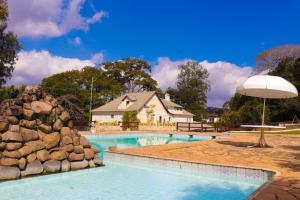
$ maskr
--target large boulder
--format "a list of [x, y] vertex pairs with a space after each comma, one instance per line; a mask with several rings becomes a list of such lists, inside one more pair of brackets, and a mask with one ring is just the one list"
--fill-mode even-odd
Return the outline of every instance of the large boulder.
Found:
[[32, 120], [34, 113], [32, 110], [24, 109], [23, 110], [23, 114], [25, 119], [28, 120]]
[[92, 168], [96, 167], [96, 166], [93, 160], [89, 160], [88, 163], [89, 163], [89, 167]]
[[14, 158], [19, 159], [21, 157], [21, 153], [20, 155], [19, 151], [15, 150], [17, 151], [5, 151], [1, 154], [4, 156], [10, 158]]
[[21, 106], [15, 105], [13, 106], [10, 107], [10, 108], [6, 110], [6, 114], [10, 116], [19, 116], [23, 114], [23, 108]]
[[24, 158], [20, 158], [22, 159], [19, 159], [19, 166], [18, 164], [19, 168], [19, 169], [24, 170], [26, 166], [27, 162], [28, 161]]
[[48, 151], [44, 149], [37, 152], [37, 159], [41, 161], [42, 162], [43, 162], [50, 159], [50, 155]]
[[61, 141], [62, 145], [66, 145], [74, 143], [73, 142], [72, 138], [69, 136], [64, 136]]
[[76, 145], [78, 146], [74, 146], [74, 153], [75, 153], [79, 154], [84, 153], [84, 149], [82, 145]]
[[50, 173], [59, 172], [61, 168], [61, 163], [62, 162], [53, 160], [50, 160], [46, 161], [44, 164], [43, 162], [43, 166], [45, 171]]
[[73, 152], [69, 154], [68, 160], [71, 161], [80, 161], [84, 159], [84, 154], [77, 154]]
[[52, 105], [41, 101], [33, 101], [31, 104], [31, 108], [34, 113], [39, 114], [46, 114], [44, 115], [50, 114], [50, 113], [52, 109]]
[[8, 116], [6, 117], [10, 124], [14, 125], [18, 123], [19, 121], [17, 117], [15, 116]]
[[6, 180], [19, 178], [20, 174], [20, 169], [17, 167], [8, 167], [0, 166], [0, 181], [2, 180]]
[[95, 155], [94, 159], [93, 160], [95, 164], [99, 166], [103, 164], [103, 163], [101, 159], [98, 155]]
[[55, 151], [50, 154], [50, 158], [53, 160], [57, 160], [59, 161], [63, 160], [67, 158], [67, 153], [65, 151], [61, 150], [59, 151]]
[[37, 141], [32, 141], [25, 143], [25, 145], [31, 147], [32, 151], [34, 152], [45, 148], [45, 144], [41, 141], [39, 140], [35, 140]]
[[22, 157], [27, 155], [33, 152], [33, 149], [29, 146], [25, 146], [19, 149], [18, 150], [20, 154]]
[[37, 159], [37, 154], [36, 153], [32, 153], [28, 155], [26, 159], [28, 163], [31, 163]]
[[59, 117], [63, 122], [65, 122], [69, 120], [70, 118], [70, 116], [68, 112], [64, 111], [63, 111]]
[[0, 132], [4, 132], [8, 130], [9, 126], [9, 124], [7, 120], [1, 120], [0, 123]]
[[77, 161], [71, 162], [71, 169], [74, 170], [83, 169], [87, 167], [88, 167], [89, 164], [87, 160], [82, 160], [84, 161]]
[[84, 151], [84, 153], [85, 159], [89, 160], [94, 158], [95, 154], [93, 150], [89, 148], [85, 148]]
[[36, 160], [31, 163], [27, 164], [27, 165], [24, 171], [21, 171], [21, 176], [26, 176], [30, 175], [41, 174], [43, 171], [43, 166], [40, 161]]
[[69, 145], [66, 145], [62, 147], [61, 146], [61, 150], [65, 150], [67, 152], [73, 152], [74, 150], [74, 146], [71, 144], [67, 144]]
[[[24, 142], [26, 142], [39, 139], [39, 135], [38, 135], [37, 131], [29, 129], [22, 127], [20, 128], [20, 132], [22, 136]], [[26, 121], [29, 122], [31, 121]]]
[[64, 127], [60, 129], [62, 130], [60, 131], [63, 136], [70, 136], [71, 134], [71, 129], [68, 127]]
[[22, 147], [22, 143], [18, 142], [15, 142], [11, 143], [7, 143], [6, 145], [6, 149], [9, 151], [13, 151], [21, 148]]
[[3, 166], [18, 166], [19, 162], [19, 160], [15, 158], [10, 158], [4, 157], [0, 159], [0, 164]]
[[44, 136], [43, 139], [43, 141], [45, 145], [46, 149], [50, 149], [58, 145], [58, 144], [60, 140], [60, 134], [57, 132], [55, 132]]
[[51, 133], [52, 131], [52, 127], [50, 125], [44, 124], [40, 124], [38, 127], [38, 129], [46, 133]]
[[23, 142], [23, 139], [20, 133], [8, 131], [2, 134], [2, 141], [9, 142]]
[[53, 125], [53, 130], [56, 131], [60, 131], [63, 126], [63, 122], [59, 119], [57, 119]]
[[80, 139], [80, 144], [85, 148], [91, 147], [90, 146], [89, 141], [85, 138], [87, 137], [81, 136]]
[[70, 163], [68, 160], [63, 160], [61, 166], [61, 171], [64, 172], [70, 171], [70, 166], [71, 168]]
[[20, 120], [19, 124], [21, 125], [19, 126], [25, 127], [31, 129], [35, 129], [37, 125], [36, 121], [34, 120], [30, 120], [32, 121], [28, 120], [22, 119], [24, 120]]

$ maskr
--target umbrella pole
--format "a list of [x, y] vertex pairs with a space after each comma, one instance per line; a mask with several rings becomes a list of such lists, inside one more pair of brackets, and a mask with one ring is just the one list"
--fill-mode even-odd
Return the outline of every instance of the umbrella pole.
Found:
[[262, 119], [262, 124], [260, 137], [257, 145], [259, 147], [269, 147], [269, 146], [266, 142], [264, 135], [264, 129], [263, 127], [265, 123], [265, 108], [266, 98], [264, 98], [263, 108]]

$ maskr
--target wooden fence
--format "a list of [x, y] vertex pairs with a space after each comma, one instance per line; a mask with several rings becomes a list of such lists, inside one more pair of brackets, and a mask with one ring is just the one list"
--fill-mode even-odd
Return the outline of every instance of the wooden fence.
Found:
[[220, 125], [213, 123], [194, 122], [193, 122], [177, 122], [176, 125], [176, 130], [179, 131], [189, 131], [187, 132], [194, 131], [198, 131], [203, 132], [207, 131], [218, 132], [225, 131], [226, 129], [226, 128]]
[[139, 124], [139, 122], [118, 122], [118, 124], [121, 128], [122, 126], [122, 130], [127, 130], [129, 128], [131, 130], [138, 130]]

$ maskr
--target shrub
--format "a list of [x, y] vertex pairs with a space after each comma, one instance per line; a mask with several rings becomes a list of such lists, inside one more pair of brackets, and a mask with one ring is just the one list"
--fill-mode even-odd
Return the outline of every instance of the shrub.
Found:
[[124, 113], [123, 111], [122, 120], [124, 122], [139, 122], [139, 121], [137, 117], [137, 111], [125, 111]]

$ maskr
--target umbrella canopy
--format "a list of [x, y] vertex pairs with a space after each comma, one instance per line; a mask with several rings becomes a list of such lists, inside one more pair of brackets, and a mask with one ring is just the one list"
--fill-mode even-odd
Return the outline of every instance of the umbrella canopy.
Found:
[[243, 95], [256, 97], [265, 98], [279, 99], [284, 98], [289, 98], [296, 97], [298, 96], [298, 92], [295, 86], [286, 80], [278, 76], [264, 75], [256, 75], [247, 79], [243, 84], [243, 85], [237, 88], [237, 92]]
[[264, 135], [263, 129], [268, 127], [264, 125], [265, 112], [265, 108], [266, 98], [276, 99], [297, 97], [298, 96], [298, 92], [295, 86], [286, 80], [278, 76], [264, 75], [256, 75], [249, 78], [245, 81], [243, 85], [237, 88], [237, 93], [248, 96], [259, 97], [264, 99], [262, 117], [262, 122], [260, 126], [261, 130], [261, 135], [258, 144], [254, 146], [261, 147], [268, 147], [268, 146], [265, 140]]

